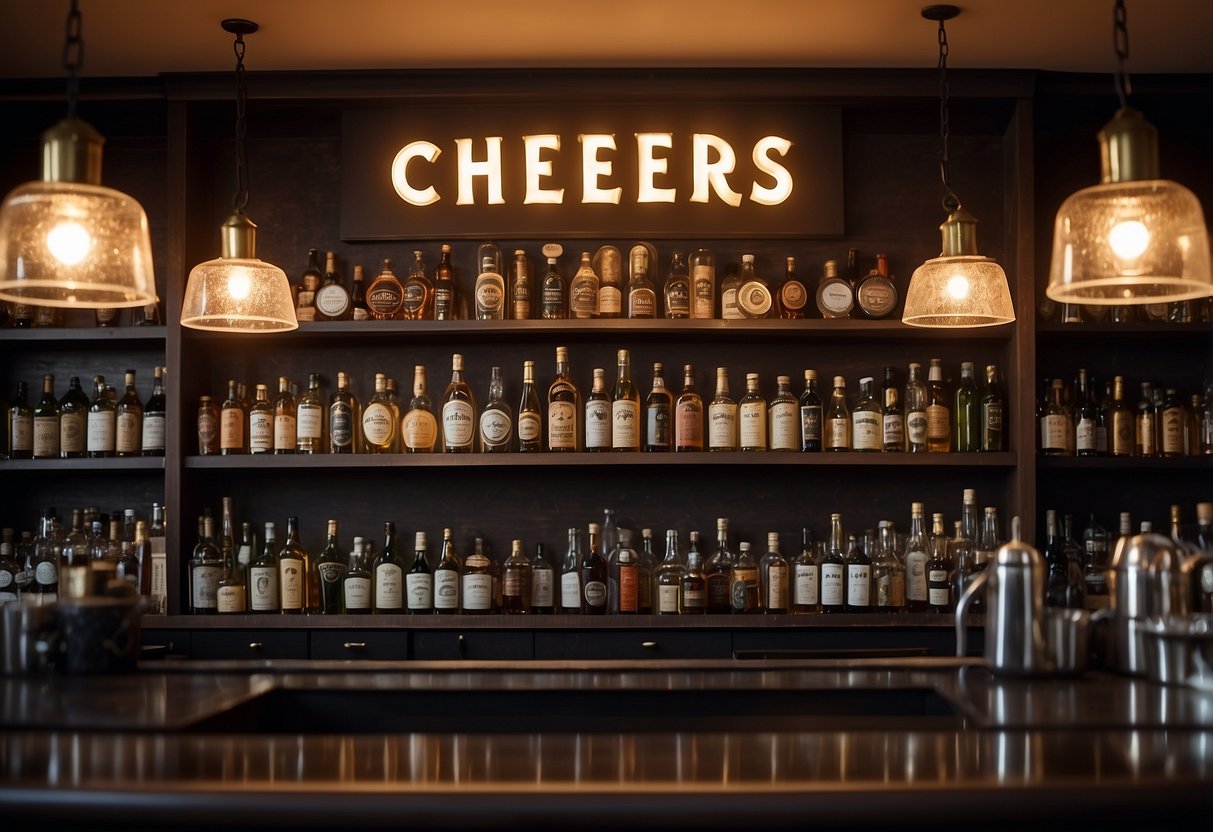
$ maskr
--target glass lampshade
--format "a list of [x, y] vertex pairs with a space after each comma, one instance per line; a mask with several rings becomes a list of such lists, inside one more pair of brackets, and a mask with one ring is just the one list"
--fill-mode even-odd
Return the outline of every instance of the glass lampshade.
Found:
[[1015, 317], [1005, 272], [994, 259], [976, 255], [942, 256], [928, 260], [916, 269], [911, 278], [903, 314], [903, 322], [913, 326], [955, 328], [992, 326], [1013, 322]]
[[265, 333], [290, 331], [298, 328], [291, 292], [286, 274], [278, 267], [255, 258], [226, 258], [222, 257], [199, 264], [192, 269], [188, 279], [181, 319], [182, 326], [213, 331], [239, 331]]

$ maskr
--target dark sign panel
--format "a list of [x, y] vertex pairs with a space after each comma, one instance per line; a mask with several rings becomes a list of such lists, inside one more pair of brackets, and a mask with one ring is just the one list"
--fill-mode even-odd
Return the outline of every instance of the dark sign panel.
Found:
[[841, 112], [836, 106], [688, 104], [533, 107], [511, 106], [439, 107], [346, 112], [343, 119], [342, 236], [346, 240], [635, 236], [650, 238], [711, 237], [838, 237], [844, 233]]

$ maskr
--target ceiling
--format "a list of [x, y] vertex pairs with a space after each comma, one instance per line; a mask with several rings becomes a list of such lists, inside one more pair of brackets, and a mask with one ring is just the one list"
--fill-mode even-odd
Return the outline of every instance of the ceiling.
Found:
[[[218, 27], [224, 17], [246, 17], [259, 23], [262, 31], [250, 37], [246, 62], [249, 70], [450, 68], [455, 67], [673, 67], [678, 66], [931, 67], [936, 64], [936, 25], [921, 18], [924, 0], [614, 0], [603, 4], [577, 0], [215, 0], [81, 0], [86, 48], [84, 76], [136, 76], [162, 73], [230, 70], [234, 64], [230, 36]], [[1112, 71], [1112, 0], [961, 0], [962, 15], [948, 24], [950, 66], [961, 68], [1013, 68], [1087, 72]], [[1130, 73], [1213, 72], [1213, 0], [1130, 0]], [[60, 62], [68, 0], [0, 0], [0, 78], [61, 76]]]

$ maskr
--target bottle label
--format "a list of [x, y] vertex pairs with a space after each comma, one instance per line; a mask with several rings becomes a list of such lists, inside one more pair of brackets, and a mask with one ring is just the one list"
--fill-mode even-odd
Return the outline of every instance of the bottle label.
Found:
[[1141, 449], [1139, 456], [1154, 456], [1158, 451], [1155, 436], [1153, 413], [1139, 416], [1136, 421], [1136, 440]]
[[780, 288], [780, 300], [784, 308], [794, 312], [803, 309], [807, 302], [808, 294], [804, 285], [797, 280], [786, 280]]
[[925, 446], [927, 439], [928, 418], [924, 411], [912, 411], [907, 414], [906, 420], [908, 435], [908, 440], [911, 446]]
[[882, 450], [882, 419], [879, 413], [872, 411], [854, 411], [852, 415], [852, 441], [854, 450]]
[[315, 305], [314, 307], [315, 295], [315, 290], [300, 289], [298, 293], [298, 302], [296, 310], [296, 316], [299, 321], [314, 321]]
[[731, 402], [725, 403], [713, 403], [709, 405], [709, 448], [716, 449], [735, 450], [737, 445], [737, 405]]
[[460, 575], [455, 569], [437, 569], [433, 576], [434, 607], [438, 609], [458, 609], [459, 605]]
[[319, 441], [322, 433], [323, 415], [323, 410], [320, 405], [312, 403], [298, 405], [297, 412], [297, 439], [302, 440], [310, 440]]
[[591, 278], [579, 280], [575, 278], [570, 288], [570, 308], [579, 317], [591, 317], [598, 312], [599, 306], [597, 281]]
[[243, 446], [244, 414], [240, 406], [222, 409], [220, 419], [220, 448], [230, 450], [240, 450]]
[[622, 295], [620, 289], [612, 285], [602, 285], [599, 291], [599, 314], [603, 316], [617, 316], [621, 313]]
[[[485, 410], [480, 416], [480, 428], [482, 443], [486, 449], [500, 447], [508, 443], [512, 432], [512, 425], [509, 415], [505, 411], [494, 408]], [[520, 419], [519, 430], [519, 435], [521, 439], [522, 423]]]
[[120, 453], [129, 454], [138, 453], [140, 449], [139, 444], [141, 437], [141, 413], [126, 411], [116, 415], [115, 422], [116, 435], [115, 442], [115, 450]]
[[364, 411], [362, 419], [363, 433], [367, 443], [372, 446], [381, 447], [389, 445], [393, 432], [394, 425], [391, 410], [387, 405], [381, 402], [372, 402]]
[[746, 319], [738, 305], [737, 291], [736, 287], [722, 290], [721, 303], [722, 319], [727, 320], [739, 320]]
[[222, 577], [222, 569], [217, 566], [196, 566], [191, 569], [191, 600], [193, 609], [215, 609], [217, 605], [217, 597], [218, 585]]
[[946, 570], [930, 570], [928, 574], [929, 589], [928, 594], [928, 603], [933, 606], [947, 606], [949, 602], [948, 574]]
[[800, 407], [802, 448], [811, 443], [820, 443], [822, 436], [822, 426], [823, 410], [820, 405], [806, 405]]
[[[378, 565], [375, 570], [375, 610], [396, 609], [403, 609], [403, 571], [400, 566], [388, 563]], [[284, 607], [286, 601], [284, 592]]]
[[218, 586], [216, 594], [217, 613], [243, 613], [246, 609], [246, 595], [245, 586], [241, 584]]
[[354, 437], [353, 410], [352, 405], [347, 402], [339, 401], [332, 404], [329, 411], [330, 431], [330, 443], [334, 448], [347, 449], [352, 449]]
[[273, 418], [270, 413], [263, 411], [250, 412], [249, 420], [250, 426], [250, 451], [254, 453], [268, 451], [273, 449]]
[[741, 286], [737, 293], [737, 303], [744, 317], [751, 318], [765, 318], [772, 308], [772, 297], [770, 291], [765, 284], [757, 281], [748, 281]]
[[638, 571], [636, 565], [632, 564], [621, 564], [619, 570], [618, 596], [619, 612], [624, 613], [635, 613], [638, 608]]
[[493, 585], [492, 576], [486, 572], [462, 575], [463, 607], [465, 611], [490, 611], [493, 594]]
[[442, 412], [444, 443], [447, 448], [471, 448], [473, 444], [475, 419], [472, 404], [462, 400], [455, 400], [444, 403]]
[[406, 576], [407, 605], [409, 609], [432, 609], [434, 605], [432, 574], [423, 573], [411, 573]]
[[787, 568], [781, 565], [768, 567], [767, 574], [767, 609], [786, 611], [788, 607], [788, 577]]
[[492, 272], [484, 272], [479, 275], [475, 283], [474, 292], [477, 313], [477, 317], [483, 319], [496, 319], [502, 317], [505, 294], [505, 283], [502, 275]]
[[587, 605], [593, 607], [600, 607], [604, 606], [607, 600], [607, 587], [603, 582], [597, 581], [589, 581], [585, 583], [583, 596]]
[[883, 429], [883, 443], [884, 447], [901, 449], [905, 442], [905, 427], [903, 415], [895, 413], [888, 413], [883, 415], [882, 425]]
[[418, 409], [409, 411], [404, 418], [404, 441], [407, 448], [417, 450], [432, 450], [435, 444], [437, 435], [437, 421], [431, 412], [424, 410]]
[[1093, 452], [1097, 450], [1096, 423], [1094, 419], [1090, 418], [1081, 418], [1076, 427], [1076, 449], [1079, 451], [1086, 451]]
[[822, 563], [820, 572], [821, 589], [821, 603], [826, 606], [842, 606], [845, 601], [845, 570], [843, 564], [830, 564]]
[[542, 421], [539, 413], [534, 411], [527, 411], [519, 414], [518, 429], [518, 436], [521, 441], [533, 442], [540, 438]]
[[293, 414], [276, 414], [274, 418], [274, 450], [294, 450], [296, 446], [296, 420]]
[[579, 609], [581, 593], [580, 588], [580, 578], [578, 572], [567, 572], [561, 575], [561, 606], [566, 609]]
[[795, 569], [794, 604], [798, 606], [816, 606], [818, 602], [818, 577], [819, 571], [816, 565], [797, 563]]
[[353, 311], [353, 320], [358, 321], [370, 320], [370, 316], [368, 310], [363, 307], [356, 306]]
[[503, 595], [512, 598], [524, 598], [529, 588], [526, 575], [530, 568], [506, 568], [501, 581]]
[[303, 560], [294, 557], [284, 556], [279, 559], [279, 589], [281, 606], [282, 610], [294, 610], [303, 608], [306, 575], [303, 574]]
[[[85, 416], [81, 413], [76, 412], [62, 414], [60, 420], [60, 453], [75, 454], [84, 452], [86, 448]], [[145, 419], [144, 426], [145, 436], [143, 444], [145, 448], [149, 446], [146, 436], [148, 428], [148, 419]], [[163, 430], [163, 416], [160, 421], [162, 432]], [[159, 447], [163, 447], [163, 437]]]
[[671, 446], [670, 425], [670, 415], [667, 401], [646, 407], [646, 414], [647, 444], [662, 449], [667, 449]]
[[996, 432], [1000, 434], [1003, 426], [1003, 408], [1001, 402], [984, 402], [982, 405], [982, 421], [984, 429], [987, 433], [991, 433]]
[[919, 551], [912, 551], [906, 554], [907, 600], [926, 602], [928, 598], [928, 589], [926, 568], [927, 556], [925, 552]]
[[453, 318], [454, 304], [454, 292], [450, 285], [440, 281], [436, 286], [434, 292], [434, 297], [435, 319], [440, 320], [448, 320]]
[[[167, 571], [166, 554], [164, 550], [164, 537], [149, 539], [152, 548], [151, 561], [151, 575], [149, 595], [153, 606], [152, 612], [156, 614], [165, 614], [167, 610]], [[156, 541], [161, 541], [158, 548]]]
[[628, 295], [628, 318], [657, 318], [657, 293], [650, 289], [633, 289]]
[[844, 418], [829, 418], [829, 438], [827, 447], [832, 448], [845, 449], [849, 449], [850, 445], [849, 438], [849, 421]]
[[43, 561], [36, 564], [34, 571], [34, 577], [37, 584], [44, 586], [51, 586], [57, 584], [58, 580], [58, 573], [57, 566], [53, 563], [49, 561]]
[[823, 314], [827, 312], [837, 315], [846, 315], [852, 307], [854, 302], [852, 289], [844, 280], [838, 279], [819, 287], [818, 297]]
[[531, 588], [531, 607], [545, 609], [553, 607], [554, 600], [553, 595], [553, 574], [552, 569], [532, 569]]
[[576, 410], [573, 403], [565, 401], [551, 401], [548, 406], [548, 444], [551, 449], [576, 449]]
[[366, 296], [366, 302], [369, 309], [375, 316], [382, 319], [391, 318], [399, 312], [402, 302], [402, 285], [393, 277], [377, 278], [368, 289]]
[[639, 407], [637, 402], [629, 399], [613, 401], [611, 408], [612, 428], [612, 439], [611, 446], [615, 449], [634, 449], [639, 447]]
[[882, 318], [891, 312], [896, 302], [896, 292], [890, 283], [882, 276], [865, 279], [860, 285], [857, 294], [860, 307], [870, 318]]
[[798, 406], [793, 402], [777, 402], [772, 404], [769, 410], [770, 436], [770, 450], [799, 450], [799, 421]]
[[60, 447], [60, 420], [58, 416], [34, 416], [33, 421], [32, 452], [34, 457], [46, 458], [59, 456]]
[[612, 424], [610, 403], [604, 400], [592, 400], [586, 402], [586, 427], [585, 448], [590, 449], [602, 449], [611, 447]]
[[350, 295], [340, 284], [330, 283], [320, 288], [315, 295], [315, 306], [318, 311], [328, 318], [339, 318], [347, 312], [351, 303]]
[[866, 607], [870, 605], [870, 566], [865, 564], [847, 564], [847, 602], [849, 606], [861, 606]]
[[[87, 423], [87, 451], [92, 452], [113, 451], [115, 446], [115, 415], [113, 411], [89, 412]], [[12, 448], [32, 449], [32, 438], [30, 430], [32, 426], [29, 421], [23, 420], [20, 427], [17, 420], [13, 420], [13, 437]], [[202, 429], [202, 419], [199, 423], [200, 433]]]
[[658, 612], [664, 614], [675, 614], [679, 612], [679, 586], [675, 585], [658, 585]]
[[404, 283], [401, 302], [401, 309], [408, 318], [418, 318], [422, 312], [426, 295], [425, 287], [420, 282], [409, 280]]
[[347, 576], [343, 585], [345, 607], [347, 611], [365, 610], [370, 608], [371, 581], [368, 577], [354, 576]]
[[1179, 408], [1169, 408], [1163, 411], [1162, 420], [1162, 452], [1167, 455], [1181, 455], [1185, 453], [1184, 442], [1184, 430], [1186, 421], [1184, 411]]
[[765, 448], [767, 435], [766, 422], [767, 408], [764, 402], [744, 402], [739, 405], [739, 413], [740, 444], [742, 448]]
[[692, 317], [696, 319], [712, 319], [714, 315], [715, 283], [715, 274], [713, 266], [697, 265], [692, 268], [692, 280], [694, 291], [692, 310]]
[[1043, 449], [1065, 450], [1068, 446], [1067, 435], [1069, 423], [1067, 417], [1063, 415], [1045, 415], [1041, 421], [1041, 440]]
[[690, 287], [688, 281], [684, 279], [668, 281], [665, 288], [666, 302], [666, 318], [689, 318], [691, 310]]
[[698, 398], [678, 403], [676, 421], [676, 447], [681, 448], [688, 448], [703, 449], [703, 420], [702, 403]]
[[926, 413], [927, 419], [927, 434], [928, 440], [948, 440], [950, 433], [950, 414], [948, 408], [942, 405], [928, 405]]
[[706, 606], [706, 597], [703, 589], [692, 589], [684, 585], [681, 598], [682, 602], [683, 610], [703, 610]]
[[[348, 569], [347, 563], [341, 561], [325, 561], [317, 565], [317, 572], [322, 584], [332, 585], [335, 591], [337, 585], [341, 584]], [[322, 595], [328, 594], [323, 592]]]

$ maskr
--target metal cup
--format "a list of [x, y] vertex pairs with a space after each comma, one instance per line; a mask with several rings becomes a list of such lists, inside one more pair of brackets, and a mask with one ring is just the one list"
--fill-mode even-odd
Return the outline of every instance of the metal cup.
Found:
[[48, 671], [53, 665], [58, 642], [57, 633], [57, 611], [55, 605], [37, 605], [24, 601], [9, 601], [0, 606], [0, 672], [4, 675], [35, 675]]
[[1088, 630], [1090, 617], [1087, 610], [1051, 607], [1045, 610], [1044, 623], [1048, 658], [1053, 671], [1058, 674], [1080, 674], [1086, 669], [1088, 654]]

